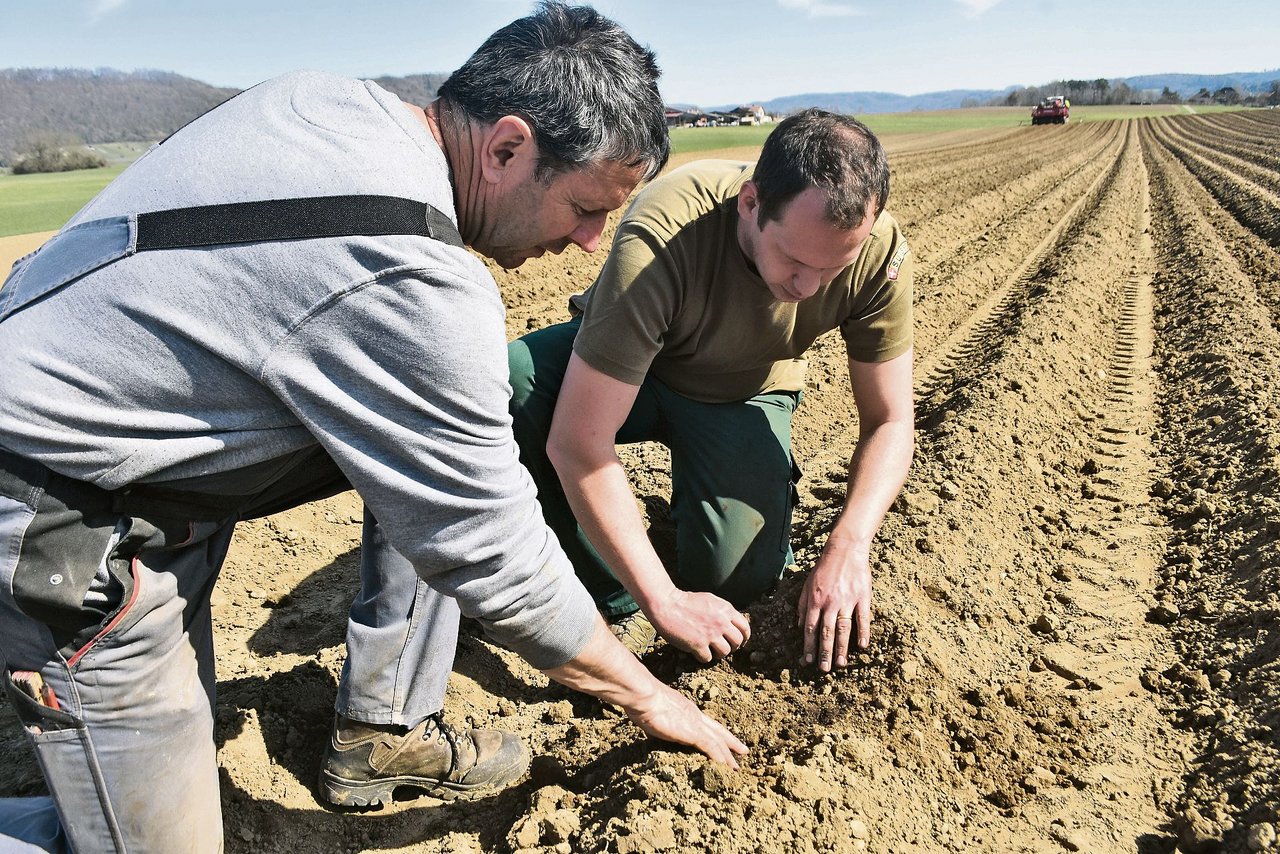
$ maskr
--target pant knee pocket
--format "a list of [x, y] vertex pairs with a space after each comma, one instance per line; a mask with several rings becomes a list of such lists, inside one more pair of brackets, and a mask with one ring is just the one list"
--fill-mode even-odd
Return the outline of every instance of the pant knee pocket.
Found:
[[119, 851], [120, 834], [89, 731], [79, 718], [61, 709], [55, 709], [39, 703], [13, 683], [12, 676], [6, 672], [4, 680], [7, 697], [31, 741], [38, 761], [58, 807], [60, 820], [69, 838], [88, 842], [77, 847], [81, 850], [107, 850], [106, 845], [113, 842]]
[[4, 685], [8, 701], [23, 725], [32, 736], [37, 738], [44, 734], [79, 730], [83, 728], [81, 721], [73, 715], [61, 709], [55, 709], [40, 703], [15, 685], [11, 673], [5, 672]]

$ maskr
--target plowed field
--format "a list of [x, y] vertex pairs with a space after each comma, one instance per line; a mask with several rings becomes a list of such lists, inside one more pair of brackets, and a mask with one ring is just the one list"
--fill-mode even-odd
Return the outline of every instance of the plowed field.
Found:
[[[911, 477], [878, 538], [873, 646], [847, 671], [825, 676], [799, 666], [793, 603], [834, 518], [858, 430], [839, 337], [819, 340], [795, 428], [795, 449], [805, 476], [793, 538], [799, 565], [752, 614], [753, 640], [728, 660], [705, 668], [664, 647], [645, 662], [733, 728], [753, 749], [740, 771], [729, 774], [694, 755], [652, 743], [615, 711], [559, 688], [465, 625], [449, 700], [451, 716], [522, 732], [538, 756], [528, 780], [489, 800], [447, 806], [425, 797], [364, 814], [324, 810], [313, 789], [341, 662], [345, 610], [356, 588], [360, 506], [352, 494], [243, 527], [214, 599], [220, 638], [218, 724], [228, 851], [356, 851], [1064, 852], [1246, 851], [1273, 848], [1280, 819], [1280, 169], [1280, 111], [1255, 112], [973, 132], [888, 144], [895, 175], [890, 205], [916, 252], [917, 454]], [[589, 284], [604, 258], [579, 254], [538, 260], [498, 278], [509, 308], [510, 336], [564, 318], [565, 297]], [[669, 551], [667, 455], [659, 446], [628, 447], [625, 458], [660, 551]], [[0, 794], [38, 792], [40, 779], [5, 708]]]

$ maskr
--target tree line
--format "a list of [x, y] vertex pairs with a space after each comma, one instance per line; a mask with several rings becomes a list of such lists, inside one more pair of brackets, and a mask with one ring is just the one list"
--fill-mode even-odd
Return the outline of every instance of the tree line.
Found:
[[40, 133], [32, 136], [24, 148], [16, 156], [11, 167], [13, 174], [23, 174], [61, 172], [104, 167], [108, 163], [104, 156], [85, 147], [82, 142], [69, 135], [49, 133]]
[[1180, 93], [1165, 86], [1159, 96], [1148, 90], [1137, 90], [1122, 81], [1112, 82], [1104, 78], [1091, 80], [1058, 80], [1042, 86], [1019, 87], [986, 102], [985, 106], [1034, 106], [1044, 99], [1054, 95], [1064, 95], [1075, 105], [1130, 104], [1134, 103], [1191, 104], [1219, 104], [1237, 106], [1280, 106], [1280, 79], [1273, 80], [1261, 91], [1250, 93], [1227, 85], [1212, 91], [1205, 87], [1185, 99]]

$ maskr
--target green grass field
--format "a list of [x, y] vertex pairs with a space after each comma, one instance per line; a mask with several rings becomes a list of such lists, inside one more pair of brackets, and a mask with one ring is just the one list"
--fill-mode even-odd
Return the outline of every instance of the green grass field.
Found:
[[94, 195], [123, 170], [128, 163], [120, 163], [103, 168], [60, 173], [0, 176], [0, 237], [12, 235], [55, 230], [59, 228]]
[[[98, 146], [112, 163], [107, 168], [66, 173], [15, 176], [0, 174], [0, 237], [19, 234], [56, 230], [133, 159], [147, 149], [145, 143], [123, 143]], [[948, 131], [1029, 125], [1030, 108], [985, 107], [962, 109], [859, 116], [877, 135], [940, 133]], [[675, 154], [745, 147], [760, 148], [773, 125], [753, 127], [677, 128], [670, 132]], [[1148, 105], [1118, 106], [1072, 106], [1071, 122], [1079, 122], [1230, 111], [1238, 108], [1215, 106]]]
[[[961, 109], [861, 115], [856, 116], [878, 135], [913, 134], [999, 127], [1016, 127], [1030, 124], [1030, 107], [979, 107]], [[773, 125], [755, 127], [674, 128], [670, 133], [675, 154], [745, 146], [760, 147]], [[1224, 106], [1142, 105], [1109, 105], [1105, 106], [1072, 106], [1071, 122], [1105, 121], [1119, 119], [1234, 111], [1241, 108]]]

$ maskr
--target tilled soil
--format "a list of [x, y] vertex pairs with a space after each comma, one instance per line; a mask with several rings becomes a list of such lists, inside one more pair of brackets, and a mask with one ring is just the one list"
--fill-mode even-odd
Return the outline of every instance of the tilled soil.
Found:
[[[799, 566], [752, 613], [753, 639], [729, 659], [706, 668], [662, 646], [645, 663], [737, 732], [753, 749], [736, 774], [646, 738], [615, 710], [558, 687], [465, 625], [447, 707], [453, 718], [521, 732], [538, 756], [528, 779], [505, 793], [464, 805], [414, 798], [371, 813], [325, 810], [313, 789], [343, 655], [344, 614], [356, 587], [360, 507], [352, 494], [244, 526], [214, 597], [220, 643], [217, 721], [228, 851], [612, 851], [1133, 852], [1269, 850], [1280, 824], [1280, 237], [1280, 113], [1252, 112], [886, 139], [895, 173], [890, 205], [916, 251], [917, 454], [910, 478], [878, 538], [873, 644], [847, 671], [825, 676], [799, 665], [794, 601], [834, 519], [857, 432], [841, 341], [828, 335], [814, 349], [794, 446], [805, 475], [793, 538]], [[565, 298], [590, 283], [603, 257], [565, 254], [499, 276], [512, 337], [565, 317]], [[668, 456], [658, 446], [638, 445], [623, 452], [657, 547], [670, 557]], [[41, 784], [10, 712], [2, 710], [0, 794], [39, 792]]]

